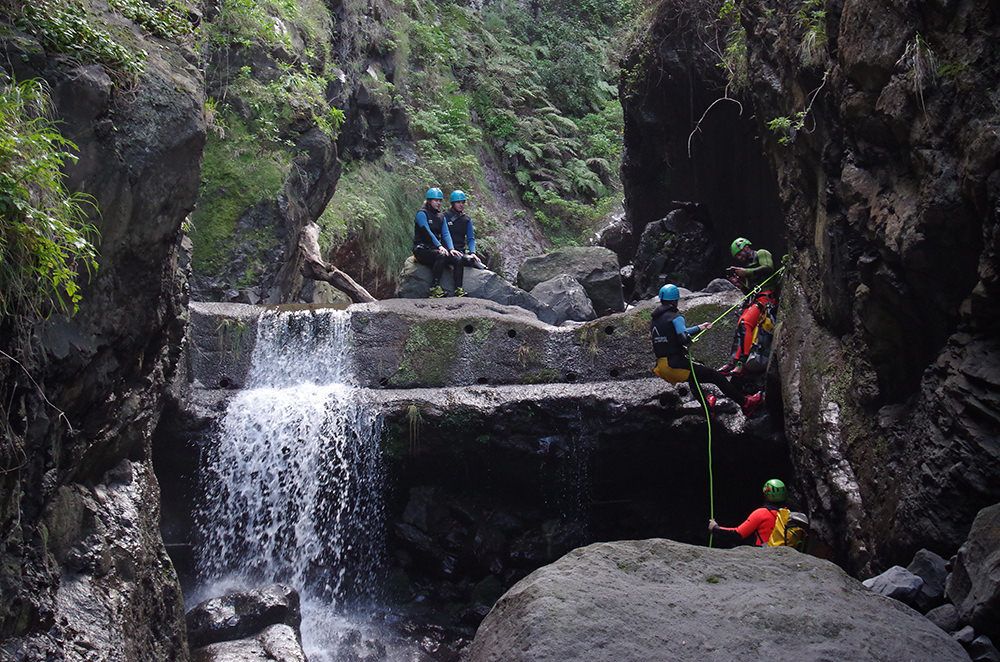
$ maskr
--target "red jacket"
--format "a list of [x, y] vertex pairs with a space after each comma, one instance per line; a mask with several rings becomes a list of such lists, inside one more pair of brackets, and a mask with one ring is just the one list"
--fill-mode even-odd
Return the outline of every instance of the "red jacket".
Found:
[[763, 506], [750, 513], [747, 519], [737, 527], [719, 527], [725, 531], [736, 532], [740, 537], [744, 539], [748, 538], [751, 534], [756, 533], [755, 546], [763, 546], [768, 541], [776, 521], [778, 510]]

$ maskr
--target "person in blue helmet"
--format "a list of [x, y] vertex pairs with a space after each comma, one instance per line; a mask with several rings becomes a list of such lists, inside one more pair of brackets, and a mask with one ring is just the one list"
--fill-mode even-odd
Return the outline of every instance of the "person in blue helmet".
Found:
[[[455, 248], [455, 252], [461, 256], [463, 265], [479, 269], [487, 268], [476, 253], [476, 241], [473, 220], [465, 212], [467, 197], [462, 190], [454, 190], [449, 197], [450, 208], [444, 215], [447, 226]], [[456, 297], [460, 295], [456, 291]]]
[[464, 296], [463, 283], [464, 269], [460, 252], [455, 250], [448, 226], [441, 211], [444, 197], [441, 188], [433, 187], [426, 192], [424, 205], [416, 212], [414, 223], [413, 255], [418, 263], [431, 267], [432, 271], [432, 282], [429, 294], [431, 298], [445, 297], [445, 292], [439, 284], [446, 266], [453, 266], [453, 271], [456, 296]]
[[[727, 398], [740, 402], [745, 415], [750, 416], [763, 402], [763, 392], [744, 397], [722, 374], [709, 367], [689, 360], [688, 349], [693, 334], [712, 328], [711, 322], [689, 327], [677, 308], [681, 293], [676, 285], [666, 284], [659, 291], [660, 306], [652, 312], [651, 331], [653, 347], [657, 361], [652, 373], [671, 383], [688, 382], [693, 393], [697, 393], [696, 376], [698, 384], [715, 384]], [[715, 397], [707, 393], [704, 398], [709, 407], [715, 406]]]

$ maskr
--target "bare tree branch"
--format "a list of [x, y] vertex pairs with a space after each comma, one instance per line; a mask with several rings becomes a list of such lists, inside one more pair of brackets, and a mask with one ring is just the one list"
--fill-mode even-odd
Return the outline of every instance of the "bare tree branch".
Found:
[[320, 227], [316, 224], [311, 222], [304, 226], [300, 233], [298, 246], [303, 258], [302, 271], [303, 277], [314, 280], [324, 281], [329, 283], [349, 296], [354, 303], [369, 303], [377, 300], [369, 292], [355, 281], [347, 274], [333, 265], [327, 263], [322, 259], [319, 244]]

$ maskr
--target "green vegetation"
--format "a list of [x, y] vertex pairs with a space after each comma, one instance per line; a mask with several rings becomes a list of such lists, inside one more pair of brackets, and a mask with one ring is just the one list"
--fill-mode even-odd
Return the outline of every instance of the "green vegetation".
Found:
[[824, 63], [826, 59], [825, 49], [827, 44], [825, 0], [804, 0], [797, 14], [797, 21], [804, 30], [803, 38], [800, 44], [799, 52], [802, 62], [807, 65], [816, 65]]
[[747, 38], [746, 31], [740, 20], [740, 0], [724, 0], [718, 14], [718, 19], [725, 33], [723, 50], [718, 66], [725, 71], [728, 82], [728, 92], [739, 93], [747, 90], [749, 86], [749, 73], [747, 55]]
[[[211, 132], [205, 150], [198, 207], [192, 217], [193, 263], [199, 274], [228, 277], [236, 287], [251, 286], [268, 266], [265, 254], [281, 240], [273, 227], [237, 234], [238, 221], [256, 207], [270, 205], [277, 210], [277, 199], [299, 153], [298, 140], [305, 128], [314, 127], [336, 140], [346, 115], [327, 100], [327, 89], [336, 71], [330, 55], [332, 19], [322, 0], [222, 0], [215, 17], [201, 29], [200, 43], [205, 56], [223, 62], [266, 62], [258, 67], [219, 64], [209, 69], [209, 87], [215, 95], [206, 100], [205, 113]], [[232, 255], [237, 248], [250, 258], [233, 274]], [[306, 43], [292, 39], [293, 33], [302, 36]], [[319, 222], [329, 224], [329, 216]]]
[[112, 34], [109, 28], [103, 27], [101, 21], [90, 13], [82, 3], [72, 0], [37, 0], [24, 4], [15, 18], [17, 26], [39, 39], [45, 48], [57, 53], [68, 54], [84, 62], [102, 63], [113, 71], [134, 78], [143, 71], [147, 54], [142, 50], [124, 43], [121, 36]]
[[215, 273], [227, 266], [228, 256], [238, 242], [257, 246], [261, 251], [268, 241], [268, 237], [239, 235], [235, 233], [237, 221], [246, 210], [263, 201], [274, 200], [283, 185], [288, 169], [288, 160], [280, 149], [262, 144], [238, 117], [232, 116], [226, 120], [226, 139], [210, 133], [204, 152], [202, 168], [202, 183], [198, 206], [192, 215], [195, 237], [193, 259], [204, 273]]
[[61, 135], [49, 116], [49, 96], [43, 82], [35, 80], [17, 82], [4, 77], [0, 81], [0, 318], [24, 321], [18, 328], [55, 313], [70, 315], [77, 311], [81, 298], [79, 276], [81, 271], [91, 274], [97, 267], [95, 242], [98, 232], [88, 221], [88, 212], [97, 210], [91, 199], [81, 193], [69, 193], [64, 184], [63, 165], [74, 160], [75, 145]]

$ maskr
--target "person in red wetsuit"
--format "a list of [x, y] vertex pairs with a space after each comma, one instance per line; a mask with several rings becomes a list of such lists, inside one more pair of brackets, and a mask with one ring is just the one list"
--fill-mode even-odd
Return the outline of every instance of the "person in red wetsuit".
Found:
[[778, 510], [783, 506], [786, 499], [786, 487], [780, 479], [770, 479], [764, 485], [762, 490], [765, 500], [765, 505], [751, 512], [747, 519], [737, 527], [722, 527], [713, 519], [709, 520], [708, 530], [714, 534], [735, 535], [742, 539], [746, 539], [754, 535], [754, 545], [759, 546], [765, 546], [770, 537], [777, 517]]
[[746, 302], [740, 316], [735, 333], [733, 353], [728, 362], [719, 368], [719, 372], [725, 375], [734, 377], [743, 376], [744, 364], [752, 349], [754, 332], [768, 307], [777, 306], [777, 287], [773, 286], [762, 287], [769, 277], [775, 273], [775, 267], [772, 254], [765, 249], [754, 249], [749, 239], [739, 237], [731, 243], [731, 255], [741, 266], [728, 268], [733, 274], [731, 280], [745, 293], [749, 294], [758, 287], [763, 288]]

